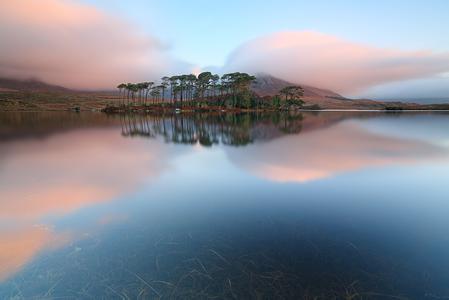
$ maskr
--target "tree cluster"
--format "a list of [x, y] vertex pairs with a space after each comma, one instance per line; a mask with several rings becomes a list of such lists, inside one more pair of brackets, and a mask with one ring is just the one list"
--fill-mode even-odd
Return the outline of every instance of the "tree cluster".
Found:
[[207, 72], [202, 72], [197, 76], [192, 74], [180, 75], [162, 77], [159, 85], [152, 82], [130, 83], [122, 83], [117, 86], [120, 92], [121, 106], [125, 107], [134, 106], [138, 106], [159, 105], [180, 108], [188, 107], [193, 108], [210, 107], [212, 106], [224, 108], [245, 108], [243, 109], [275, 107], [278, 108], [294, 105], [301, 106], [304, 102], [300, 99], [303, 94], [303, 88], [296, 86], [290, 86], [283, 89], [274, 97], [268, 101], [262, 99], [253, 93], [250, 88], [252, 83], [256, 82], [256, 77], [245, 73], [237, 72], [225, 74], [221, 76]]

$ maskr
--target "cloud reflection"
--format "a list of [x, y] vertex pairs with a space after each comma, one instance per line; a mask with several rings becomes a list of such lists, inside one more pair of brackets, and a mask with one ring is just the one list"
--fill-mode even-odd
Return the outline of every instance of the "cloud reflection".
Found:
[[[0, 164], [0, 234], [0, 281], [15, 273], [38, 253], [44, 249], [61, 245], [61, 236], [67, 236], [66, 232], [51, 229], [46, 224], [45, 218], [50, 216], [59, 218], [83, 208], [113, 200], [130, 191], [147, 179], [158, 175], [168, 167], [167, 160], [168, 153], [162, 149], [163, 143], [150, 143], [146, 140], [135, 140], [123, 139], [117, 129], [102, 129], [100, 130], [82, 130], [54, 135], [42, 140], [29, 139], [0, 143], [3, 160]], [[98, 222], [92, 226], [99, 226], [112, 221], [111, 216], [100, 216]]]
[[237, 149], [228, 148], [227, 152], [231, 161], [240, 167], [245, 169], [259, 177], [278, 182], [298, 182], [302, 183], [327, 178], [340, 173], [360, 170], [365, 168], [404, 164], [414, 164], [423, 161], [443, 159], [447, 159], [447, 149], [424, 141], [385, 136], [370, 131], [359, 126], [355, 123], [340, 123], [331, 127], [316, 129], [312, 131], [303, 132], [300, 136], [285, 136], [273, 142], [251, 145], [243, 149]]
[[66, 243], [69, 238], [67, 234], [58, 234], [49, 228], [42, 226], [23, 226], [23, 227], [6, 230], [0, 230], [0, 241], [1, 245], [0, 250], [0, 282], [8, 278], [12, 274], [16, 273], [18, 271], [39, 252], [45, 249], [58, 247]]

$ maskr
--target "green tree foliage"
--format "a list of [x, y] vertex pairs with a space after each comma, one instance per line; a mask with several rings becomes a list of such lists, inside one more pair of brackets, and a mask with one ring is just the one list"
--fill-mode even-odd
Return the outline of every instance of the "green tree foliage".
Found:
[[298, 86], [288, 86], [282, 89], [281, 89], [279, 93], [285, 97], [285, 103], [290, 106], [291, 105], [303, 106], [304, 102], [301, 97], [304, 95], [304, 91], [302, 87]]
[[127, 88], [127, 84], [123, 83], [122, 83], [117, 86], [117, 89], [119, 89], [120, 102], [123, 106], [125, 102], [124, 103], [125, 95], [125, 91]]
[[221, 76], [207, 72], [203, 72], [196, 76], [193, 74], [182, 74], [169, 77], [167, 76], [161, 78], [160, 84], [157, 85], [153, 82], [129, 83], [122, 83], [118, 85], [121, 106], [125, 108], [132, 106], [135, 107], [145, 107], [149, 105], [179, 108], [207, 108], [214, 107], [222, 109], [267, 109], [286, 110], [292, 108], [302, 107], [304, 103], [303, 99], [304, 91], [300, 86], [288, 86], [280, 90], [278, 95], [262, 98], [256, 95], [251, 89], [251, 85], [256, 81], [256, 77], [246, 73], [238, 72], [228, 73]]

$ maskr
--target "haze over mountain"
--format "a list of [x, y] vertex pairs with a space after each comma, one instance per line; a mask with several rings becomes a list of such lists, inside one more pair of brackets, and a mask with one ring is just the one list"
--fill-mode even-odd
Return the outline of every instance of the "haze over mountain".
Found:
[[[82, 90], [75, 90], [45, 82], [38, 79], [27, 79], [23, 80], [19, 79], [4, 78], [0, 78], [0, 92], [46, 92], [69, 93], [86, 92]], [[330, 90], [300, 84], [300, 85], [304, 90], [304, 100], [309, 104], [317, 104], [326, 107], [332, 106], [336, 108], [348, 105], [351, 101], [355, 104], [354, 100]], [[281, 89], [287, 86], [295, 85], [295, 84], [275, 77], [267, 74], [258, 74], [256, 82], [251, 85], [251, 90], [261, 97], [277, 95]], [[376, 102], [369, 100], [357, 100], [360, 101], [365, 101], [365, 104], [375, 104]], [[421, 99], [423, 103], [430, 104], [429, 100]], [[116, 89], [108, 89], [106, 92], [116, 92]], [[106, 91], [94, 91], [90, 90], [88, 92], [104, 92]], [[416, 101], [416, 103], [421, 103], [420, 101]], [[438, 101], [433, 103], [439, 103]]]
[[[364, 99], [353, 100], [346, 97], [331, 90], [299, 84], [304, 90], [304, 94], [303, 98], [307, 105], [318, 105], [322, 108], [333, 108], [337, 109], [350, 108], [381, 109], [385, 106], [383, 102]], [[260, 96], [275, 96], [283, 88], [288, 86], [299, 85], [265, 74], [258, 74], [256, 81], [252, 86], [253, 91]]]
[[[288, 86], [295, 85], [293, 83], [283, 80], [267, 74], [258, 74], [256, 82], [252, 84], [252, 90], [260, 96], [273, 96], [277, 94], [283, 88]], [[346, 98], [341, 95], [332, 91], [315, 87], [304, 85], [300, 85], [304, 90], [304, 97], [318, 97], [341, 98]]]
[[[75, 92], [75, 90], [45, 82], [38, 79], [28, 79], [24, 80], [7, 78], [0, 78], [0, 91], [15, 91], [38, 92]], [[283, 88], [294, 84], [266, 74], [259, 74], [256, 81], [251, 88], [256, 94], [262, 97], [267, 96], [275, 96]], [[304, 97], [326, 98], [347, 99], [339, 94], [329, 90], [303, 85], [300, 86], [304, 88]]]
[[[0, 77], [26, 79], [31, 77], [73, 89], [103, 90], [112, 88], [121, 82], [138, 82], [173, 74], [196, 74], [213, 65], [221, 73], [239, 71], [255, 74], [266, 73], [292, 83], [328, 89], [352, 98], [366, 97], [379, 99], [436, 98], [449, 98], [449, 51], [445, 38], [447, 29], [446, 18], [431, 18], [436, 24], [418, 23], [427, 29], [413, 28], [417, 26], [416, 17], [425, 18], [428, 7], [432, 7], [432, 15], [440, 11], [447, 11], [447, 3], [400, 5], [394, 8], [388, 3], [371, 5], [368, 11], [356, 11], [364, 5], [353, 4], [339, 5], [330, 2], [325, 4], [337, 12], [323, 18], [309, 17], [325, 12], [314, 3], [301, 3], [301, 9], [297, 10], [298, 3], [290, 1], [289, 5], [298, 15], [281, 14], [272, 2], [261, 5], [230, 1], [213, 4], [219, 8], [208, 9], [197, 3], [171, 5], [168, 12], [164, 4], [145, 1], [129, 2], [94, 0], [16, 0], [0, 2]], [[395, 23], [380, 22], [373, 12], [386, 6], [396, 10], [386, 17]], [[404, 34], [392, 33], [388, 25], [394, 24], [395, 30], [403, 25]], [[412, 44], [403, 42], [409, 32], [413, 32]], [[232, 13], [233, 26], [225, 25], [229, 18], [228, 13]], [[251, 8], [251, 14], [242, 14], [241, 7]], [[354, 18], [364, 21], [347, 26]], [[332, 29], [345, 24], [341, 33]], [[176, 16], [171, 21], [167, 25], [166, 16]], [[354, 30], [362, 31], [362, 36], [354, 34]], [[370, 35], [365, 30], [376, 28]], [[199, 12], [208, 10], [207, 16]], [[380, 38], [389, 39], [379, 43]], [[401, 21], [394, 17], [402, 17]]]
[[0, 91], [15, 91], [38, 92], [70, 92], [71, 90], [67, 88], [61, 86], [49, 84], [39, 80], [40, 79], [25, 79], [25, 80], [6, 78], [0, 78]]
[[[305, 85], [301, 85], [304, 90], [304, 94], [303, 98], [308, 105], [318, 105], [322, 108], [329, 108], [342, 109], [353, 108], [376, 109], [382, 109], [386, 106], [383, 102], [370, 100], [352, 100], [330, 90]], [[73, 90], [63, 87], [40, 81], [36, 79], [21, 80], [0, 78], [0, 91], [9, 92], [36, 92], [66, 94], [85, 94], [87, 91], [77, 90]], [[256, 78], [256, 82], [252, 84], [251, 89], [256, 94], [261, 97], [272, 96], [276, 95], [283, 88], [294, 84], [266, 74], [259, 74]], [[92, 96], [96, 93], [100, 95], [105, 93], [105, 91], [88, 91]], [[107, 91], [107, 94], [111, 95], [111, 91], [114, 95], [117, 91], [115, 89]]]

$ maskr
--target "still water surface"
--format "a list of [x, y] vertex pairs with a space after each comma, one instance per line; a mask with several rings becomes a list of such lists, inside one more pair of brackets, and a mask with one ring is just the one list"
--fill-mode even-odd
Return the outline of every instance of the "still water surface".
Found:
[[391, 114], [359, 112], [323, 112], [319, 113], [251, 115], [189, 114], [149, 116], [106, 116], [102, 114], [50, 113], [12, 113], [0, 115], [0, 299], [186, 299], [449, 299], [449, 114]]

